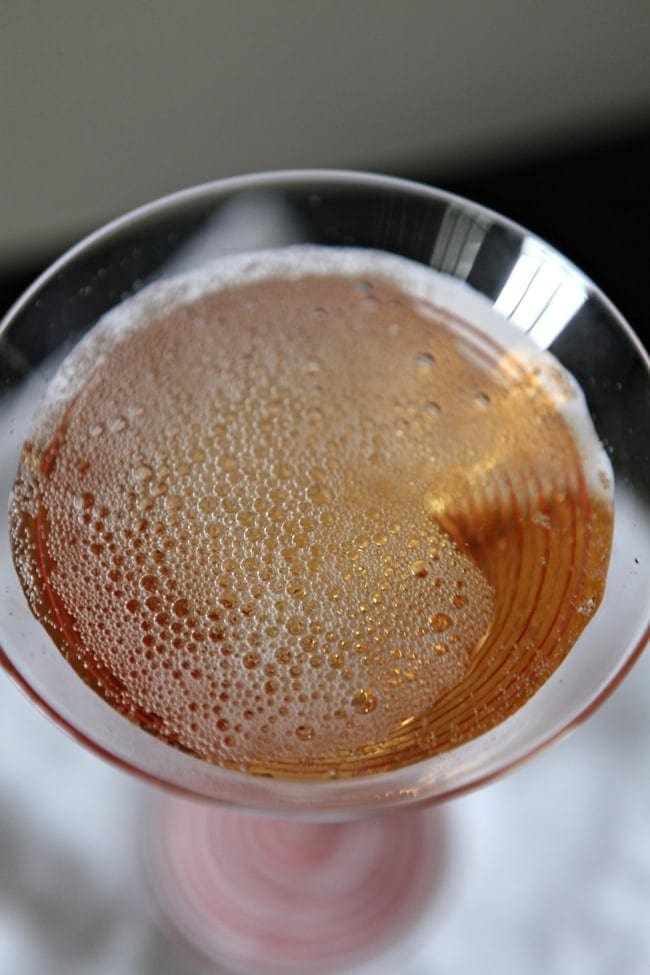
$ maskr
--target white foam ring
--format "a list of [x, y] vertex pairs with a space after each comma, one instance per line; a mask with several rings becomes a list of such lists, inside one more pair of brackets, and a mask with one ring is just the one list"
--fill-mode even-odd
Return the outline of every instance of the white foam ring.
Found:
[[[272, 279], [297, 279], [310, 275], [340, 275], [356, 278], [367, 276], [384, 278], [435, 310], [442, 310], [469, 323], [481, 332], [492, 351], [496, 343], [518, 360], [526, 371], [534, 373], [571, 431], [577, 444], [587, 484], [594, 493], [611, 503], [613, 496], [613, 472], [607, 455], [596, 435], [583, 394], [577, 382], [550, 353], [539, 348], [527, 335], [496, 312], [489, 300], [464, 282], [402, 257], [367, 249], [298, 245], [219, 258], [198, 269], [155, 282], [104, 315], [68, 356], [49, 385], [42, 403], [34, 416], [30, 437], [36, 440], [51, 433], [66, 407], [87, 383], [94, 369], [103, 361], [106, 351], [148, 325], [154, 317], [169, 313], [219, 290]], [[459, 347], [465, 356], [471, 355], [471, 346], [465, 340]], [[481, 337], [474, 337], [474, 344], [481, 351]]]

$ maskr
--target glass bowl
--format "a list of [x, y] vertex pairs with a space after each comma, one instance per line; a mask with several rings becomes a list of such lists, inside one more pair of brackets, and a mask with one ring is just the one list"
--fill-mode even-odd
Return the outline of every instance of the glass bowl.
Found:
[[[650, 470], [648, 356], [630, 327], [597, 287], [558, 252], [517, 225], [483, 207], [436, 189], [388, 177], [338, 171], [298, 171], [255, 175], [207, 184], [179, 192], [133, 211], [86, 238], [46, 271], [8, 313], [0, 326], [0, 498], [0, 662], [42, 709], [76, 739], [125, 769], [170, 789], [243, 809], [329, 820], [443, 800], [494, 779], [566, 733], [596, 709], [629, 670], [648, 638], [649, 583], [647, 574]], [[611, 564], [603, 603], [564, 662], [534, 696], [511, 717], [478, 738], [433, 757], [389, 772], [329, 781], [296, 781], [251, 775], [214, 766], [156, 740], [110, 708], [76, 675], [30, 612], [11, 560], [7, 506], [21, 448], [36, 406], [59, 363], [105, 313], [149, 283], [199, 268], [216, 257], [303, 243], [377, 249], [410, 259], [463, 282], [489, 302], [494, 312], [554, 354], [581, 386], [596, 430], [608, 454], [615, 476], [615, 524]]]

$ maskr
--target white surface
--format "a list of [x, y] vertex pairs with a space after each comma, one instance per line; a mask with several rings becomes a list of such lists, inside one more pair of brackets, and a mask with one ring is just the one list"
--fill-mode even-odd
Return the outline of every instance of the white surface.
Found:
[[[420, 956], [405, 960], [399, 975], [474, 975], [478, 972], [531, 975], [646, 975], [650, 967], [650, 928], [647, 923], [650, 898], [650, 655], [646, 655], [602, 710], [572, 736], [500, 782], [448, 805], [455, 844], [452, 878]], [[89, 754], [55, 728], [0, 673], [0, 973], [6, 975], [191, 975], [198, 971], [192, 960], [171, 944], [152, 922], [139, 862], [138, 831], [146, 827], [147, 788]]]
[[650, 105], [650, 75], [647, 44], [650, 22], [648, 0], [522, 2], [518, 0], [410, 0], [405, 4], [387, 0], [272, 0], [157, 0], [156, 4], [117, 0], [105, 5], [79, 0], [48, 4], [38, 0], [6, 0], [0, 8], [0, 259], [18, 258], [22, 249], [54, 246], [135, 205], [194, 182], [263, 169], [304, 166], [403, 167], [421, 159], [433, 170], [453, 163], [454, 171], [482, 160], [631, 120], [642, 120]]

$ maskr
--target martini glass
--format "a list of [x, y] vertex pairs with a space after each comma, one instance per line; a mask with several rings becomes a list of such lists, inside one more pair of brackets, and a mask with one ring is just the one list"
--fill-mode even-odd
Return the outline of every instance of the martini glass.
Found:
[[[156, 810], [149, 848], [150, 875], [164, 914], [184, 939], [211, 961], [251, 973], [333, 971], [358, 966], [400, 940], [427, 908], [443, 875], [445, 844], [443, 823], [429, 807], [486, 783], [522, 762], [576, 726], [608, 696], [636, 660], [648, 638], [649, 579], [646, 571], [650, 483], [648, 357], [631, 329], [596, 286], [559, 253], [517, 225], [480, 206], [438, 190], [390, 178], [355, 173], [314, 171], [277, 173], [233, 179], [192, 188], [135, 210], [82, 241], [41, 276], [6, 316], [0, 328], [0, 434], [4, 461], [0, 473], [0, 662], [41, 709], [78, 740], [126, 770], [176, 793]], [[597, 433], [609, 456], [615, 479], [615, 523], [612, 555], [604, 601], [561, 666], [523, 707], [484, 735], [433, 757], [392, 771], [329, 781], [303, 781], [257, 776], [211, 765], [153, 738], [109, 707], [77, 675], [30, 612], [11, 561], [6, 504], [34, 410], [60, 362], [104, 314], [149, 283], [200, 268], [217, 257], [303, 243], [376, 249], [410, 259], [460, 281], [540, 348], [549, 349], [581, 386]]]

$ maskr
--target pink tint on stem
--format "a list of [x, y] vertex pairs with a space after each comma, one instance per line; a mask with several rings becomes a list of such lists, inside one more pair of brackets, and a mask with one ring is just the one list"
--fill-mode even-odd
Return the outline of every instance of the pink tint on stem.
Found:
[[349, 970], [386, 951], [419, 925], [439, 896], [447, 862], [447, 838], [442, 812], [433, 809], [338, 823], [310, 824], [250, 816], [176, 798], [165, 798], [154, 821], [149, 863], [152, 887], [168, 923], [182, 939], [214, 963], [226, 965], [236, 971], [264, 975], [299, 975]]

